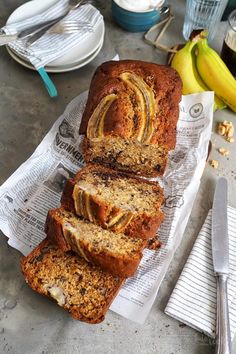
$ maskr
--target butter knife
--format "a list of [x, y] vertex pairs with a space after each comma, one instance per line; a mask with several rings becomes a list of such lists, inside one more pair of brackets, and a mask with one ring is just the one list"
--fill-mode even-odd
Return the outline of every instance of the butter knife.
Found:
[[212, 247], [213, 265], [217, 283], [217, 308], [216, 331], [216, 347], [215, 354], [231, 354], [231, 344], [230, 329], [228, 305], [227, 284], [229, 269], [229, 256], [228, 233], [227, 210], [227, 179], [222, 177], [217, 182], [214, 196], [212, 212]]

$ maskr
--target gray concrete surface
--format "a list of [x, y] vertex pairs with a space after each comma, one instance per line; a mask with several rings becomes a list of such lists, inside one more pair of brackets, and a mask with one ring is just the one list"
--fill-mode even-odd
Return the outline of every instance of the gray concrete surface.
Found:
[[[161, 354], [207, 354], [214, 353], [214, 343], [209, 338], [165, 315], [163, 310], [179, 275], [212, 202], [213, 190], [213, 182], [218, 175], [228, 176], [230, 186], [229, 203], [236, 208], [236, 143], [228, 144], [214, 132], [217, 120], [235, 120], [233, 113], [226, 110], [215, 114], [214, 119], [212, 140], [214, 145], [211, 156], [219, 161], [219, 169], [215, 170], [207, 164], [202, 181], [183, 240], [171, 264], [150, 314], [145, 324], [141, 326], [124, 319], [110, 311], [105, 321], [98, 325], [88, 325], [75, 321], [53, 303], [32, 292], [24, 281], [19, 268], [20, 253], [8, 246], [6, 237], [0, 234], [0, 353], [19, 354], [71, 354], [84, 353], [113, 354], [117, 353], [144, 354], [154, 353]], [[95, 2], [105, 16], [106, 26], [106, 41], [103, 49], [98, 58], [84, 68], [68, 73], [52, 75], [59, 92], [59, 97], [53, 100], [49, 98], [38, 75], [14, 62], [8, 55], [4, 46], [0, 48], [0, 184], [4, 182], [22, 162], [29, 157], [53, 123], [73, 97], [87, 89], [94, 70], [99, 63], [110, 58], [117, 52], [121, 58], [143, 59], [159, 63], [165, 63], [165, 54], [152, 48], [143, 41], [142, 34], [131, 34], [123, 31], [113, 23], [110, 10], [110, 1], [100, 1]], [[181, 31], [184, 14], [184, 1], [172, 1], [176, 17], [164, 41], [174, 44], [183, 41]], [[25, 1], [19, 0], [5, 0], [0, 2], [0, 26], [4, 24], [11, 12]], [[215, 148], [227, 145], [231, 152], [228, 158], [220, 156]], [[219, 36], [213, 44], [217, 49], [221, 46], [223, 33], [219, 30]], [[234, 351], [236, 354], [236, 345], [234, 341]]]

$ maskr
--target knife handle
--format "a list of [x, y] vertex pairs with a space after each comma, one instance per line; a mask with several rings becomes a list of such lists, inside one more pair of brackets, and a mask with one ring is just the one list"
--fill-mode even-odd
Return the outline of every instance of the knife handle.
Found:
[[17, 35], [15, 34], [16, 35], [12, 35], [2, 34], [1, 32], [0, 37], [0, 46], [2, 46], [14, 41], [17, 39]]
[[229, 317], [228, 302], [227, 287], [227, 283], [228, 275], [224, 274], [216, 273], [217, 289], [217, 310], [216, 333], [216, 347], [215, 354], [231, 354], [231, 343], [230, 328]]

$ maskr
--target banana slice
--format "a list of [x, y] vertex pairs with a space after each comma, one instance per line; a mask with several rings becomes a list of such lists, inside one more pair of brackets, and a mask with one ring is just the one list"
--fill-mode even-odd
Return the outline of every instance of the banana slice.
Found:
[[81, 210], [79, 194], [80, 194], [80, 190], [77, 185], [75, 185], [73, 191], [72, 196], [73, 202], [74, 200], [74, 205], [75, 211], [77, 215], [82, 215], [82, 210]]
[[121, 211], [118, 213], [112, 218], [109, 221], [106, 225], [107, 228], [112, 230], [116, 232], [122, 232], [124, 229], [130, 222], [133, 217], [133, 214], [130, 212], [123, 212]]
[[104, 119], [109, 108], [113, 102], [117, 97], [117, 95], [115, 94], [112, 94], [105, 96], [100, 102], [95, 109], [92, 115], [89, 120], [87, 128], [87, 136], [89, 139], [98, 138], [102, 138], [104, 135]]
[[141, 122], [137, 136], [137, 140], [144, 143], [148, 143], [150, 141], [153, 131], [153, 118], [155, 114], [156, 108], [156, 104], [154, 95], [153, 91], [140, 76], [129, 72], [125, 72], [120, 75], [121, 79], [134, 91], [138, 98], [139, 104], [140, 104], [138, 110], [140, 114], [141, 118]]
[[75, 184], [72, 196], [73, 197], [75, 210], [77, 215], [81, 215], [85, 218], [91, 221], [93, 221], [93, 214], [91, 210], [90, 203], [90, 198], [89, 194], [84, 191], [80, 190], [80, 188], [76, 185]]

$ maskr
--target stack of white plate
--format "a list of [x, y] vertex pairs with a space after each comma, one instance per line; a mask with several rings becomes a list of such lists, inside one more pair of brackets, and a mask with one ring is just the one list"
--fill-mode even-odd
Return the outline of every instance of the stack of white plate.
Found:
[[[45, 66], [45, 70], [48, 72], [58, 73], [62, 72], [71, 71], [79, 68], [84, 66], [93, 60], [97, 56], [101, 49], [103, 45], [104, 40], [105, 28], [104, 21], [101, 21], [96, 27], [94, 31], [89, 34], [89, 37], [81, 41], [63, 56], [49, 63]], [[34, 16], [50, 7], [56, 0], [49, 0], [45, 1], [39, 0], [33, 0], [24, 4], [16, 9], [10, 16], [7, 22], [7, 24], [23, 20], [31, 16]], [[22, 65], [30, 69], [35, 70], [35, 69], [31, 64], [26, 57], [14, 50], [7, 45], [7, 50], [12, 58]]]

